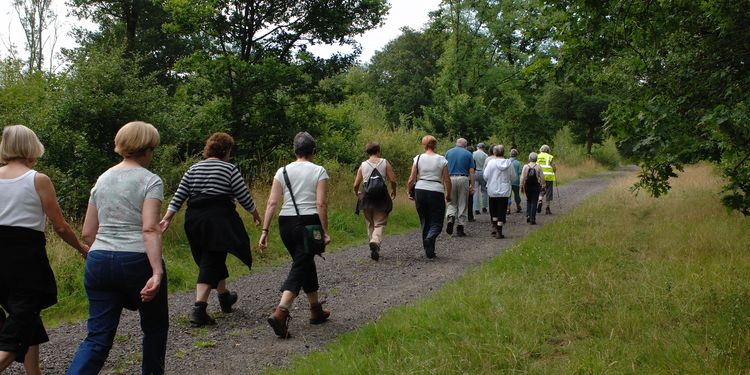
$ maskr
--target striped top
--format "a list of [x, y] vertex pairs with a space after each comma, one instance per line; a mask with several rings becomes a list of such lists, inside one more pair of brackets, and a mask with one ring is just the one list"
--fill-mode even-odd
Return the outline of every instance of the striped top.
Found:
[[183, 176], [177, 190], [169, 204], [168, 211], [178, 212], [185, 200], [191, 198], [203, 195], [208, 196], [215, 196], [226, 195], [234, 198], [249, 212], [253, 212], [256, 208], [247, 186], [238, 169], [235, 165], [221, 160], [212, 159], [208, 159], [199, 162], [191, 166]]

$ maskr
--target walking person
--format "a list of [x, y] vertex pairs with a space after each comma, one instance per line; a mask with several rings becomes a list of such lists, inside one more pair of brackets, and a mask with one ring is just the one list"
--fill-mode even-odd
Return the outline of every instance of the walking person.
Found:
[[410, 199], [414, 200], [421, 225], [423, 246], [427, 259], [436, 258], [435, 247], [436, 240], [442, 229], [446, 208], [446, 202], [451, 202], [451, 192], [452, 186], [448, 171], [448, 161], [442, 156], [434, 152], [438, 141], [431, 135], [425, 135], [421, 142], [424, 148], [424, 153], [415, 156], [407, 186], [410, 192]]
[[520, 187], [520, 177], [522, 170], [522, 164], [517, 160], [518, 152], [515, 148], [510, 151], [510, 160], [516, 173], [514, 178], [512, 182], [512, 196], [513, 202], [509, 196], [509, 198], [507, 213], [511, 214], [512, 204], [515, 200], [516, 210], [517, 214], [522, 212], [521, 206]]
[[475, 165], [472, 153], [466, 150], [467, 141], [463, 138], [459, 138], [456, 142], [456, 146], [446, 152], [445, 158], [448, 162], [448, 170], [451, 182], [450, 200], [447, 209], [447, 222], [446, 233], [452, 236], [455, 224], [457, 237], [462, 237], [466, 235], [464, 225], [467, 220], [468, 200], [468, 195], [474, 191], [474, 175]]
[[282, 294], [278, 305], [268, 320], [276, 335], [282, 338], [289, 338], [288, 322], [290, 318], [289, 309], [301, 290], [304, 291], [310, 304], [309, 324], [321, 324], [329, 318], [330, 311], [324, 310], [318, 296], [319, 285], [314, 255], [305, 250], [306, 225], [317, 225], [322, 226], [324, 243], [328, 244], [331, 240], [328, 232], [327, 197], [327, 182], [329, 177], [324, 167], [312, 163], [316, 145], [314, 138], [306, 132], [300, 132], [294, 138], [293, 146], [296, 160], [277, 171], [274, 177], [264, 217], [259, 245], [261, 252], [268, 247], [268, 235], [275, 209], [281, 200], [282, 205], [278, 220], [280, 236], [292, 259], [291, 269], [281, 288]]
[[[475, 191], [471, 190], [468, 195], [467, 208], [466, 207], [467, 215], [467, 221], [470, 222], [475, 222], [473, 206], [474, 197]], [[474, 151], [475, 151], [474, 147], [470, 146], [469, 145], [466, 149], [473, 155]], [[476, 167], [475, 169], [475, 174], [474, 172], [475, 181], [475, 185], [476, 183]], [[475, 165], [476, 166], [476, 162]]]
[[[394, 206], [392, 202], [396, 197], [397, 180], [391, 164], [386, 159], [382, 158], [380, 145], [376, 142], [367, 142], [366, 149], [369, 158], [362, 162], [357, 172], [353, 187], [354, 194], [358, 199], [358, 210], [363, 209], [365, 221], [367, 222], [370, 256], [375, 261], [379, 260], [379, 254], [382, 241], [384, 228], [387, 223], [388, 216]], [[389, 195], [385, 182], [386, 177], [391, 185], [391, 190]], [[364, 180], [364, 191], [359, 190]]]
[[167, 273], [162, 257], [162, 233], [159, 223], [161, 206], [163, 199], [163, 184], [161, 178], [148, 170], [154, 151], [160, 140], [158, 131], [150, 124], [143, 122], [129, 122], [118, 131], [115, 138], [115, 151], [123, 157], [122, 161], [101, 174], [92, 190], [83, 226], [83, 237], [91, 246], [84, 271], [84, 285], [89, 302], [88, 333], [78, 349], [67, 372], [67, 375], [98, 374], [104, 365], [114, 341], [123, 308], [139, 311], [141, 328], [143, 332], [141, 374], [163, 374], [169, 323], [167, 299]]
[[477, 150], [473, 152], [472, 156], [475, 163], [475, 188], [473, 206], [474, 214], [479, 215], [481, 209], [481, 213], [487, 213], [488, 199], [486, 184], [483, 175], [483, 169], [488, 156], [484, 151], [485, 147], [485, 143], [479, 143], [477, 146]]
[[162, 220], [160, 226], [163, 232], [167, 230], [172, 218], [180, 209], [184, 202], [188, 203], [184, 226], [193, 258], [199, 269], [196, 285], [196, 297], [189, 319], [192, 327], [200, 327], [217, 323], [207, 312], [207, 302], [212, 289], [216, 289], [221, 312], [232, 313], [232, 307], [238, 300], [238, 293], [229, 291], [226, 286], [226, 279], [229, 275], [226, 264], [227, 254], [232, 253], [250, 269], [252, 265], [250, 241], [242, 221], [235, 208], [235, 199], [239, 202], [245, 210], [253, 216], [256, 225], [260, 225], [261, 219], [249, 190], [237, 167], [228, 161], [235, 141], [228, 133], [218, 132], [213, 134], [207, 139], [203, 152], [204, 160], [193, 165], [185, 172]]
[[538, 201], [541, 192], [543, 192], [545, 188], [545, 184], [543, 172], [541, 166], [536, 163], [538, 157], [536, 153], [533, 152], [529, 154], [528, 163], [523, 168], [520, 179], [521, 192], [526, 194], [527, 202], [527, 223], [534, 225], [536, 224], [536, 217]]
[[537, 208], [537, 212], [540, 213], [543, 207], [544, 203], [546, 203], [545, 214], [551, 214], [550, 204], [553, 199], [553, 189], [556, 182], [556, 166], [554, 160], [554, 156], [550, 154], [551, 151], [549, 146], [545, 144], [540, 147], [540, 152], [538, 155], [538, 164], [541, 166], [544, 176], [545, 183], [544, 194], [539, 196], [539, 204]]
[[49, 177], [32, 169], [44, 152], [44, 147], [32, 130], [21, 124], [4, 127], [0, 144], [0, 178], [0, 307], [0, 374], [14, 362], [22, 363], [27, 374], [41, 374], [39, 359], [39, 345], [49, 340], [40, 315], [40, 311], [57, 303], [57, 291], [55, 279], [46, 253], [45, 216], [50, 220], [56, 234], [86, 258], [89, 247], [81, 242], [65, 220], [58, 203], [54, 187]]
[[503, 226], [506, 221], [506, 211], [512, 189], [512, 181], [515, 177], [516, 172], [510, 160], [504, 158], [505, 151], [503, 145], [496, 145], [493, 150], [495, 158], [488, 161], [483, 171], [487, 184], [487, 188], [489, 196], [489, 205], [491, 218], [492, 234], [497, 238], [504, 238], [503, 231]]

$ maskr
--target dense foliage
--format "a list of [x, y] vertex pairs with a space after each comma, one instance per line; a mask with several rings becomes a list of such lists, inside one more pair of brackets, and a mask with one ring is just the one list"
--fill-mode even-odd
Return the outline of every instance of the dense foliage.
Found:
[[[23, 123], [37, 130], [49, 151], [41, 166], [57, 181], [67, 212], [80, 213], [93, 179], [115, 160], [111, 143], [118, 126], [135, 119], [153, 122], [164, 137], [154, 167], [172, 187], [186, 164], [196, 159], [205, 138], [214, 131], [230, 131], [238, 142], [233, 158], [249, 176], [263, 180], [289, 155], [289, 141], [296, 131], [307, 130], [320, 139], [319, 151], [329, 165], [351, 170], [363, 156], [360, 144], [369, 139], [389, 141], [383, 152], [403, 158], [424, 132], [436, 133], [444, 144], [461, 135], [473, 143], [486, 141], [517, 145], [523, 155], [545, 143], [554, 146], [555, 137], [563, 128], [594, 157], [605, 157], [598, 146], [614, 137], [621, 152], [643, 166], [639, 186], [659, 196], [669, 190], [668, 178], [688, 163], [706, 159], [720, 164], [727, 179], [724, 202], [750, 215], [750, 172], [748, 106], [749, 12], [741, 2], [719, 1], [649, 0], [592, 2], [585, 0], [444, 0], [421, 30], [406, 29], [365, 64], [356, 64], [357, 52], [321, 58], [309, 53], [309, 46], [324, 43], [356, 45], [353, 37], [381, 24], [388, 9], [386, 0], [240, 0], [68, 0], [75, 14], [99, 24], [96, 31], [77, 31], [80, 47], [65, 53], [70, 67], [62, 73], [43, 72], [21, 60], [7, 59], [0, 67], [0, 124]], [[408, 173], [408, 158], [397, 163]]]

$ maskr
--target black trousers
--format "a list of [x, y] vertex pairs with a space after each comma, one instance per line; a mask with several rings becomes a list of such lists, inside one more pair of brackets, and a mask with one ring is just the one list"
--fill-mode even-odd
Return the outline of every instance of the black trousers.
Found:
[[489, 197], [489, 205], [490, 213], [492, 221], [498, 221], [504, 223], [506, 222], [506, 216], [508, 205], [508, 197]]
[[287, 277], [282, 286], [281, 291], [290, 291], [298, 295], [301, 289], [306, 293], [318, 292], [319, 286], [317, 272], [314, 259], [314, 255], [305, 254], [304, 247], [305, 225], [321, 224], [319, 216], [315, 214], [313, 215], [291, 216], [279, 216], [279, 228], [281, 239], [293, 260], [291, 268]]
[[441, 233], [446, 210], [445, 193], [419, 189], [415, 189], [415, 199], [416, 207], [420, 220], [422, 232], [422, 239], [434, 239]]

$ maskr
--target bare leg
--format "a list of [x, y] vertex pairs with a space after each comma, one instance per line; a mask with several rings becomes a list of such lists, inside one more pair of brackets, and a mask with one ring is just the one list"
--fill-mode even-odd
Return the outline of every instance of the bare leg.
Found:
[[317, 292], [310, 292], [312, 293], [307, 293], [306, 295], [310, 304], [313, 304], [318, 302], [319, 297]]
[[220, 281], [219, 282], [216, 289], [219, 294], [225, 293], [227, 292], [226, 283], [226, 279], [224, 279]]
[[279, 304], [279, 306], [283, 307], [288, 309], [292, 304], [297, 296], [296, 294], [290, 291], [284, 291], [282, 294]]
[[39, 345], [35, 345], [29, 347], [27, 352], [24, 358], [24, 362], [23, 364], [27, 375], [41, 375], [42, 373], [40, 368], [39, 353]]
[[6, 368], [10, 366], [15, 359], [16, 355], [16, 353], [12, 352], [0, 351], [0, 373], [2, 373]]
[[209, 296], [212, 288], [209, 284], [205, 284], [199, 283], [196, 286], [196, 302], [207, 302]]

